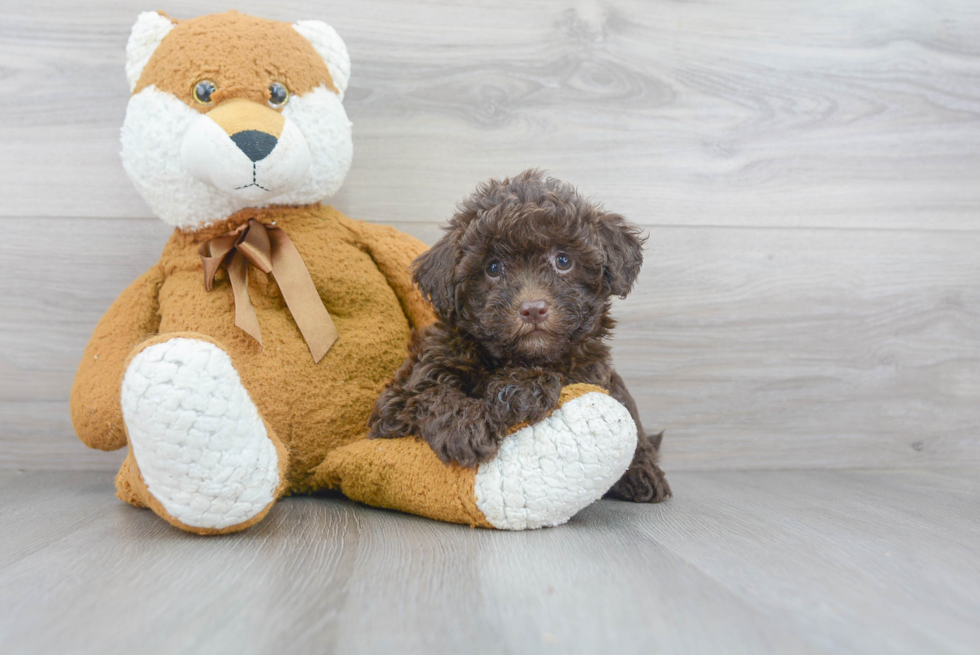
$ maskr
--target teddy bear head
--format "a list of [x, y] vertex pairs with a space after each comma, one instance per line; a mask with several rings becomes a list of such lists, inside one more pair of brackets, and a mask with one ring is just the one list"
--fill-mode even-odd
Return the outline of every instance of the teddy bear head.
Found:
[[316, 203], [333, 195], [342, 184], [352, 160], [352, 128], [342, 104], [351, 68], [346, 46], [333, 28], [317, 19], [290, 23], [255, 18], [232, 11], [178, 22], [159, 12], [145, 12], [138, 17], [128, 41], [126, 71], [132, 92], [121, 134], [123, 168], [153, 211], [165, 222], [187, 231], [206, 226], [245, 208]]

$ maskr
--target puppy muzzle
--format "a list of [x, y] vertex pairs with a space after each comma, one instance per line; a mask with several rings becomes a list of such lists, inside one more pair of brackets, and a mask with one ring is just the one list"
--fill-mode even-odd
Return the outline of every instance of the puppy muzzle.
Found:
[[295, 125], [275, 110], [245, 99], [231, 99], [220, 104], [209, 112], [198, 117], [184, 136], [181, 146], [181, 163], [197, 179], [231, 196], [251, 202], [265, 200], [292, 190], [303, 181], [311, 165], [311, 154], [306, 140]]

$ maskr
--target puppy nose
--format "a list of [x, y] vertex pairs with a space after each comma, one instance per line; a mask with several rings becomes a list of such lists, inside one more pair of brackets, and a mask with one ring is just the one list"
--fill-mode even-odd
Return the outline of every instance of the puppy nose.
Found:
[[522, 320], [536, 325], [541, 322], [547, 317], [548, 311], [548, 306], [546, 302], [541, 300], [525, 301], [520, 305], [519, 312]]
[[270, 154], [276, 146], [278, 139], [271, 134], [256, 130], [245, 130], [232, 135], [230, 138], [249, 159], [254, 162], [260, 161]]

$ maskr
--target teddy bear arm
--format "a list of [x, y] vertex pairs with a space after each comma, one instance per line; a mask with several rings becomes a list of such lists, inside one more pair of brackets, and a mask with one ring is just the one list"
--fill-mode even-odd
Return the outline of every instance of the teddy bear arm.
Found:
[[135, 346], [157, 331], [160, 322], [158, 294], [164, 278], [163, 270], [158, 264], [139, 277], [113, 302], [96, 327], [85, 350], [74, 380], [70, 398], [70, 410], [73, 426], [80, 440], [89, 447], [105, 450], [115, 450], [127, 445], [120, 403], [121, 382], [126, 362]]
[[429, 247], [421, 241], [392, 227], [376, 225], [341, 217], [341, 221], [355, 236], [358, 242], [372, 258], [396, 295], [412, 327], [418, 330], [435, 322], [435, 316], [430, 306], [416, 287], [412, 284], [411, 263]]

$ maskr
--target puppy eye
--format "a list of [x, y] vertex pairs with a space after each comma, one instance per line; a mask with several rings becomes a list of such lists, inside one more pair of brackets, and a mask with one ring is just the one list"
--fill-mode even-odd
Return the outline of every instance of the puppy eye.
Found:
[[281, 107], [287, 103], [289, 99], [289, 93], [287, 88], [282, 84], [278, 82], [273, 82], [269, 87], [269, 103], [270, 107], [275, 108]]
[[203, 104], [209, 104], [211, 101], [211, 97], [216, 89], [215, 84], [209, 80], [201, 80], [195, 84], [193, 92], [194, 97], [197, 102]]
[[489, 277], [493, 278], [497, 278], [502, 274], [503, 270], [503, 264], [498, 260], [494, 260], [487, 264], [486, 273]]
[[556, 269], [563, 272], [570, 270], [572, 266], [572, 262], [570, 258], [564, 253], [560, 253], [555, 256], [554, 265]]

